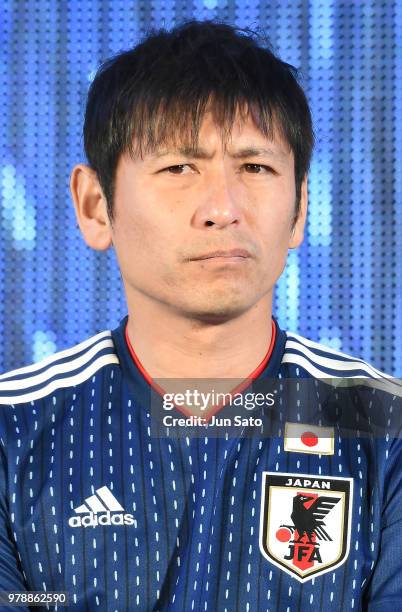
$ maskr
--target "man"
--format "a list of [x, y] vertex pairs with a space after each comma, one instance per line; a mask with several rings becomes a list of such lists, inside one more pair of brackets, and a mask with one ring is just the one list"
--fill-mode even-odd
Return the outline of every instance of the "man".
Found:
[[[272, 316], [272, 290], [285, 265], [287, 251], [302, 243], [307, 209], [307, 176], [313, 141], [310, 111], [293, 69], [245, 34], [223, 24], [193, 22], [151, 36], [135, 48], [108, 61], [99, 71], [89, 91], [84, 130], [85, 146], [89, 165], [79, 164], [72, 172], [71, 189], [80, 229], [88, 245], [95, 249], [115, 248], [127, 298], [128, 315], [114, 332], [103, 332], [70, 349], [1, 377], [1, 544], [0, 591], [65, 591], [73, 610], [305, 610], [309, 604], [320, 610], [394, 610], [402, 605], [400, 538], [402, 492], [399, 485], [402, 468], [399, 439], [360, 435], [360, 416], [378, 397], [390, 424], [398, 410], [398, 397], [375, 387], [339, 387], [321, 382], [321, 378], [378, 380], [382, 375], [366, 363], [281, 330]], [[193, 419], [205, 414], [202, 424], [189, 429], [177, 418], [174, 436], [164, 415], [157, 435], [152, 435], [162, 394], [194, 378], [218, 383], [241, 399], [251, 383], [272, 390], [249, 412], [261, 420], [241, 419], [239, 425], [214, 436], [207, 427], [213, 416], [234, 415], [236, 407], [208, 396], [204, 406], [170, 392], [172, 415]], [[339, 410], [343, 411], [358, 433], [341, 437]]]

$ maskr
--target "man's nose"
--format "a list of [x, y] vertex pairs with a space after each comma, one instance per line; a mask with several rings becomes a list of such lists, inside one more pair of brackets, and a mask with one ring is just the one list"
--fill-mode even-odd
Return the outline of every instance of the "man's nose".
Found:
[[200, 229], [208, 226], [220, 228], [233, 224], [239, 224], [241, 217], [241, 211], [239, 205], [239, 195], [234, 184], [229, 185], [230, 181], [224, 172], [219, 176], [215, 175], [214, 177], [209, 179], [211, 184], [206, 186], [204, 194], [199, 205], [195, 211], [192, 220], [193, 226]]

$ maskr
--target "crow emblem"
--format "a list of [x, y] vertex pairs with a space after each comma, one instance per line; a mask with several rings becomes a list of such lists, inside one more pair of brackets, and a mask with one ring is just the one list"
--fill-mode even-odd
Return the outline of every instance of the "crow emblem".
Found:
[[321, 540], [333, 541], [332, 539], [324, 528], [325, 524], [324, 520], [328, 514], [339, 501], [341, 497], [318, 496], [315, 494], [310, 495], [300, 492], [293, 497], [293, 508], [291, 516], [294, 525], [281, 525], [284, 527], [289, 527], [292, 532], [297, 532], [298, 536], [298, 541], [302, 541], [305, 534], [310, 542]]

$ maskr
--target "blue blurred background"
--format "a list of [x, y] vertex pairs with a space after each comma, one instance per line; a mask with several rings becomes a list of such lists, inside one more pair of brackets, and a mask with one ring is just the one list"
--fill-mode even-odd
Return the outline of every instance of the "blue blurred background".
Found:
[[114, 252], [92, 252], [83, 242], [76, 223], [68, 187], [70, 170], [76, 162], [84, 161], [82, 131], [86, 92], [99, 64], [110, 55], [134, 45], [151, 27], [169, 27], [191, 18], [218, 18], [241, 27], [263, 28], [281, 58], [299, 68], [313, 112], [317, 143], [309, 181], [309, 219], [306, 240], [300, 250], [290, 252], [287, 266], [277, 288], [274, 311], [281, 326], [338, 349], [363, 358], [390, 374], [402, 376], [402, 1], [354, 0], [342, 1], [294, 0], [274, 1], [190, 0], [4, 1], [0, 8], [0, 336], [0, 372], [10, 370], [72, 345], [101, 330], [115, 327], [127, 311]]

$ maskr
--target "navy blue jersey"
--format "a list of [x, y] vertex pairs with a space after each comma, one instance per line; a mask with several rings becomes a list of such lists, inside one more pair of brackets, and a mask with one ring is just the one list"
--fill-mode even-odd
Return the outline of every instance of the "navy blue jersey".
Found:
[[[402, 447], [398, 435], [361, 435], [362, 422], [358, 421], [354, 435], [342, 435], [337, 419], [322, 421], [321, 391], [307, 394], [309, 417], [301, 410], [306, 399], [303, 381], [315, 385], [321, 378], [379, 380], [382, 375], [368, 364], [275, 327], [274, 341], [269, 359], [258, 372], [257, 380], [297, 380], [287, 413], [286, 399], [271, 408], [272, 424], [270, 435], [251, 434], [247, 426], [241, 427], [237, 436], [187, 435], [176, 437], [151, 435], [150, 382], [131, 352], [125, 333], [127, 317], [116, 330], [103, 332], [68, 350], [0, 377], [0, 591], [67, 591], [70, 610], [249, 611], [304, 611], [310, 606], [317, 610], [368, 610], [372, 612], [402, 609]], [[351, 402], [341, 403], [346, 417], [353, 416], [357, 401], [361, 415], [378, 397], [387, 426], [401, 414], [399, 394], [371, 388], [357, 396], [351, 386]], [[328, 434], [320, 440], [321, 425]]]

